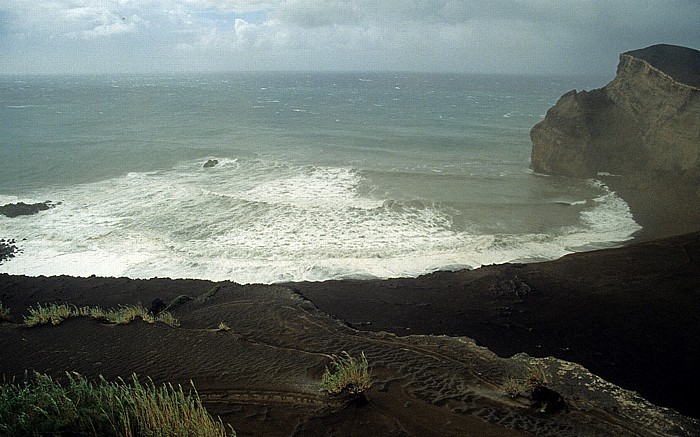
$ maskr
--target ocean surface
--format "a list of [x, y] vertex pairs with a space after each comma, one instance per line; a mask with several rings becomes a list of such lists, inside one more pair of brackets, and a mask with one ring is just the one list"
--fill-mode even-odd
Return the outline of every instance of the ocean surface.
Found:
[[[477, 267], [484, 264], [554, 259], [571, 252], [618, 245], [638, 230], [626, 203], [598, 181], [542, 176], [529, 171], [530, 130], [566, 90], [600, 88], [611, 78], [364, 73], [233, 73], [208, 75], [0, 77], [0, 203], [53, 201], [57, 206], [35, 215], [9, 218], [0, 215], [0, 238], [16, 239], [23, 252], [0, 264], [0, 272], [31, 275], [52, 275], [199, 278], [236, 281], [240, 283], [414, 276], [438, 270]], [[209, 158], [219, 160], [213, 168], [202, 167]]]

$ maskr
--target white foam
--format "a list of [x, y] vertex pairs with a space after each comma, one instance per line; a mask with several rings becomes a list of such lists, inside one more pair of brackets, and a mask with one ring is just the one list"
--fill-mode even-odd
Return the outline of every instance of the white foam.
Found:
[[322, 168], [314, 167], [304, 169], [302, 174], [284, 177], [264, 182], [238, 194], [241, 199], [257, 202], [263, 202], [271, 204], [280, 204], [314, 206], [327, 206], [331, 207], [346, 206], [352, 206], [360, 208], [371, 208], [381, 205], [381, 201], [362, 198], [357, 194], [357, 188], [360, 182], [360, 178], [353, 170], [342, 168]]
[[[348, 168], [289, 165], [261, 160], [219, 159], [219, 165], [203, 170], [203, 161], [185, 163], [167, 171], [129, 174], [100, 182], [34, 193], [36, 198], [63, 202], [55, 208], [18, 219], [0, 218], [5, 238], [21, 239], [22, 254], [0, 265], [0, 272], [34, 275], [112, 276], [194, 278], [268, 283], [284, 281], [413, 276], [445, 268], [466, 267], [528, 259], [553, 259], [591, 245], [625, 241], [639, 228], [623, 201], [599, 182], [591, 182], [602, 194], [592, 201], [569, 203], [582, 208], [580, 224], [551, 234], [479, 234], [474, 230], [454, 230], [452, 209], [422, 201], [400, 201], [362, 196], [359, 188], [366, 182], [359, 172]], [[15, 196], [3, 196], [0, 200], [19, 201]]]

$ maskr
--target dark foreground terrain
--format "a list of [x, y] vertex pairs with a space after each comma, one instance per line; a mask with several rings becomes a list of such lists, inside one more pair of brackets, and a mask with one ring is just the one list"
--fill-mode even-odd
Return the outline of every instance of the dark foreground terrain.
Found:
[[[441, 272], [414, 279], [289, 284], [285, 286], [241, 285], [192, 280], [0, 276], [0, 302], [11, 309], [11, 322], [0, 323], [0, 371], [6, 378], [23, 378], [26, 370], [61, 376], [66, 371], [77, 371], [92, 379], [101, 374], [109, 380], [133, 374], [185, 386], [192, 380], [210, 412], [231, 423], [240, 435], [499, 435], [697, 435], [700, 431], [698, 406], [700, 355], [700, 268], [700, 232], [616, 249], [570, 255], [557, 261], [524, 265], [491, 266], [471, 271]], [[173, 304], [170, 310], [182, 322], [179, 328], [136, 321], [126, 325], [111, 325], [87, 318], [70, 318], [59, 324], [29, 328], [21, 324], [28, 307], [41, 303], [64, 303], [112, 308], [141, 302], [147, 307], [156, 299]], [[364, 352], [372, 368], [374, 383], [365, 395], [370, 402], [348, 404], [321, 391], [319, 382], [330, 355], [346, 351], [356, 356]], [[547, 377], [547, 387], [564, 397], [567, 407], [551, 413], [525, 396], [508, 397], [503, 385], [510, 381], [525, 381], [533, 369], [540, 369]], [[216, 329], [224, 321], [231, 330]]]

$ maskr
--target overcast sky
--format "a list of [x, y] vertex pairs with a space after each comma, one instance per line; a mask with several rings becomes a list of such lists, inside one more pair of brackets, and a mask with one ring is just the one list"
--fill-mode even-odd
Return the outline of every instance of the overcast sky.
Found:
[[0, 0], [0, 73], [175, 72], [179, 71], [298, 70], [375, 70], [528, 73], [588, 73], [613, 75], [619, 53], [659, 43], [677, 44], [700, 49], [700, 0], [154, 0]]

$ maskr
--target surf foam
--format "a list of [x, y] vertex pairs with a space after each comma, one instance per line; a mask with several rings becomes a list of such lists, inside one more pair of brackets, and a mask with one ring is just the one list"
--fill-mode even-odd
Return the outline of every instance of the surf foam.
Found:
[[624, 201], [595, 181], [602, 195], [585, 204], [577, 201], [568, 206], [582, 208], [580, 224], [550, 233], [517, 233], [479, 234], [476, 229], [458, 230], [454, 225], [454, 209], [419, 199], [403, 200], [380, 197], [381, 190], [362, 190], [369, 182], [360, 171], [349, 168], [293, 165], [259, 159], [219, 159], [219, 166], [203, 170], [200, 161], [186, 163], [166, 171], [129, 174], [99, 182], [36, 192], [33, 197], [63, 202], [58, 207], [35, 215], [12, 219], [0, 217], [6, 238], [22, 239], [23, 254], [1, 265], [0, 271], [15, 274], [38, 275], [108, 276], [193, 278], [268, 283], [304, 280], [414, 276], [437, 270], [532, 259], [555, 259], [570, 252], [626, 240], [638, 229]]

